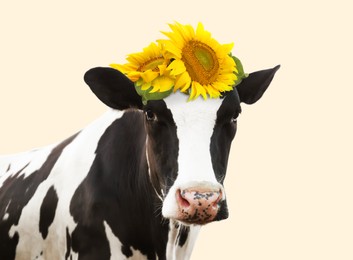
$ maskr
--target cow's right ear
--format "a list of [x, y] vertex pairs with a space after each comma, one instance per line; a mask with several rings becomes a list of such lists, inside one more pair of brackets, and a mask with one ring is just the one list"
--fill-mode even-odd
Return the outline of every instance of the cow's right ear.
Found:
[[255, 72], [249, 74], [247, 78], [243, 79], [240, 84], [236, 86], [241, 102], [248, 104], [252, 104], [258, 101], [262, 96], [267, 89], [271, 82], [275, 74], [280, 67], [279, 65], [271, 69], [263, 70]]
[[107, 67], [98, 67], [90, 69], [86, 72], [84, 76], [84, 80], [96, 96], [105, 104], [110, 107], [115, 109], [122, 110], [129, 108], [136, 108], [141, 109], [143, 105], [141, 97], [137, 93], [134, 86], [133, 82], [129, 79], [123, 74], [119, 71], [115, 69]]

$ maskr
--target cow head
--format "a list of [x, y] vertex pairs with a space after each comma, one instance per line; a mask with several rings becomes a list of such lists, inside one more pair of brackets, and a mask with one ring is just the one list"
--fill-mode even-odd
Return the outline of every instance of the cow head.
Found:
[[163, 217], [180, 221], [185, 224], [205, 224], [211, 221], [225, 219], [228, 215], [225, 192], [223, 187], [231, 144], [237, 129], [237, 119], [241, 111], [240, 103], [252, 104], [259, 100], [266, 90], [279, 66], [273, 68], [252, 73], [231, 91], [225, 93], [221, 98], [204, 100], [200, 98], [193, 101], [187, 101], [188, 96], [178, 92], [173, 94], [162, 100], [152, 100], [144, 104], [135, 90], [133, 83], [123, 74], [113, 68], [95, 68], [88, 71], [85, 75], [85, 81], [100, 100], [110, 107], [118, 110], [137, 109], [144, 113], [144, 118], [146, 134], [146, 155], [149, 171], [149, 178], [157, 194], [163, 202], [162, 211]]

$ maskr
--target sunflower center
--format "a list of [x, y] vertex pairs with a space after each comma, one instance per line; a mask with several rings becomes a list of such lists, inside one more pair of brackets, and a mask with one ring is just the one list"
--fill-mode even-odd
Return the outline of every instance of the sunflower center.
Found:
[[151, 58], [151, 59], [141, 64], [137, 70], [137, 71], [144, 72], [148, 70], [157, 71], [158, 71], [158, 66], [163, 64], [164, 62], [164, 61], [163, 57], [154, 57], [156, 58]]
[[191, 40], [185, 45], [182, 50], [182, 59], [189, 74], [192, 80], [198, 82], [203, 85], [209, 84], [215, 81], [218, 75], [219, 67], [219, 62], [216, 54], [214, 50], [209, 46], [199, 41], [195, 41]]

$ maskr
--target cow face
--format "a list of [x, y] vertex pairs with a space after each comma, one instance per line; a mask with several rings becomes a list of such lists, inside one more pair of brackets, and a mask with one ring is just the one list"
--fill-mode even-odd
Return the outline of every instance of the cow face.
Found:
[[117, 70], [106, 68], [95, 68], [86, 73], [85, 80], [92, 90], [104, 103], [113, 108], [121, 110], [132, 108], [139, 109], [144, 115], [146, 135], [146, 162], [148, 166], [149, 178], [156, 193], [163, 203], [162, 208], [163, 217], [180, 221], [185, 224], [205, 224], [211, 221], [225, 219], [228, 215], [225, 192], [223, 186], [231, 143], [235, 135], [237, 127], [237, 119], [241, 111], [240, 103], [254, 104], [265, 92], [279, 66], [272, 69], [252, 73], [237, 86], [233, 91], [225, 93], [222, 98], [215, 99], [187, 101], [188, 96], [178, 92], [172, 94], [163, 100], [157, 100], [149, 101], [144, 105], [134, 89], [133, 83]]
[[188, 96], [181, 93], [176, 93], [161, 101], [149, 101], [144, 108], [145, 114], [145, 122], [147, 133], [147, 153], [150, 171], [150, 176], [153, 184], [163, 201], [162, 213], [164, 217], [175, 219], [188, 223], [204, 224], [215, 219], [224, 219], [227, 215], [225, 200], [225, 193], [223, 187], [223, 181], [225, 176], [230, 145], [236, 131], [236, 120], [240, 112], [240, 102], [237, 92], [233, 91], [221, 99], [204, 100], [200, 99], [187, 103]]

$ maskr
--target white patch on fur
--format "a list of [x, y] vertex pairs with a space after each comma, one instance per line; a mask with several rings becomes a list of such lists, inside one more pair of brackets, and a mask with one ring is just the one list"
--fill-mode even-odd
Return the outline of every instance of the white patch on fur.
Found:
[[[76, 225], [70, 213], [70, 203], [74, 193], [78, 187], [87, 175], [96, 156], [95, 152], [99, 141], [104, 132], [114, 121], [122, 116], [123, 112], [114, 110], [110, 110], [100, 118], [79, 133], [79, 134], [63, 151], [47, 179], [39, 185], [34, 195], [28, 203], [23, 209], [18, 225], [11, 228], [10, 233], [12, 237], [16, 231], [19, 235], [19, 241], [16, 251], [16, 256], [20, 259], [34, 259], [43, 250], [43, 259], [65, 259], [66, 247], [66, 228], [67, 226], [71, 235]], [[54, 186], [58, 196], [58, 202], [53, 223], [50, 225], [47, 238], [44, 241], [39, 230], [40, 207], [47, 192], [51, 186]], [[42, 156], [46, 158], [50, 151], [45, 150]], [[71, 251], [72, 258], [77, 260], [77, 254]], [[13, 168], [19, 168], [12, 160]], [[41, 159], [44, 164], [45, 160]], [[39, 164], [36, 168], [40, 168]]]
[[9, 201], [6, 207], [5, 208], [4, 213], [5, 211], [5, 213], [2, 219], [4, 221], [8, 219], [9, 217], [9, 213], [7, 211], [10, 204], [12, 200], [9, 200]]
[[[201, 226], [193, 225], [194, 226], [190, 226], [190, 230], [188, 236], [188, 238], [186, 242], [187, 243], [187, 247], [185, 249], [185, 258], [183, 259], [188, 259], [190, 258], [193, 251], [194, 246], [201, 228]], [[182, 258], [178, 258], [178, 255], [176, 259], [180, 259]]]
[[106, 221], [104, 221], [105, 231], [109, 244], [110, 247], [111, 259], [124, 259], [127, 257], [121, 252], [122, 244], [120, 241], [114, 234], [110, 227]]
[[[131, 260], [147, 260], [147, 259], [146, 255], [144, 255], [138, 250], [134, 250], [131, 246], [130, 249], [132, 251], [133, 255], [130, 257], [126, 259]], [[111, 258], [112, 260], [114, 259], [114, 260], [118, 258]]]
[[131, 246], [130, 249], [133, 254], [132, 256], [128, 258], [123, 254], [121, 250], [122, 248], [122, 244], [120, 241], [114, 234], [108, 223], [104, 221], [105, 230], [107, 238], [109, 243], [111, 256], [110, 258], [111, 260], [120, 259], [142, 260], [143, 260], [147, 259], [146, 255], [144, 255], [138, 250], [134, 250]]
[[[4, 156], [0, 156], [0, 188], [6, 179], [13, 176], [19, 172], [18, 178], [23, 175], [24, 178], [28, 177], [32, 173], [39, 169], [43, 164], [46, 160], [52, 150], [56, 145], [52, 145], [50, 146], [44, 147], [40, 149], [33, 150], [31, 151], [18, 154]], [[11, 164], [10, 170], [7, 172], [8, 166]]]
[[204, 100], [200, 98], [196, 100], [188, 102], [188, 96], [179, 92], [169, 96], [165, 100], [167, 106], [171, 111], [177, 127], [177, 136], [179, 140], [179, 152], [178, 165], [179, 169], [177, 178], [173, 185], [170, 189], [165, 199], [162, 210], [163, 217], [172, 218], [176, 216], [178, 209], [175, 193], [179, 189], [184, 189], [194, 187], [204, 187], [213, 190], [221, 190], [224, 195], [224, 191], [222, 185], [217, 182], [213, 168], [211, 159], [210, 148], [211, 139], [217, 116], [217, 112], [222, 103], [223, 99], [212, 99]]
[[181, 227], [180, 225], [177, 229], [175, 226], [175, 222], [174, 221], [170, 221], [170, 225], [169, 223], [170, 228], [168, 236], [167, 253], [167, 259], [170, 260], [177, 260], [181, 259], [186, 260], [190, 258], [196, 239], [201, 227], [199, 226], [189, 226], [190, 230], [187, 239], [185, 243], [182, 248], [179, 245], [178, 236], [179, 230]]
[[2, 220], [4, 221], [8, 219], [9, 217], [9, 213], [5, 213]]
[[[147, 148], [146, 151], [146, 159], [148, 168], [149, 180], [151, 181], [151, 170], [149, 160], [149, 156]], [[163, 199], [151, 182], [151, 183], [152, 186], [158, 198], [162, 201], [163, 201]], [[147, 146], [148, 140], [148, 136], [146, 136], [146, 148]], [[164, 194], [163, 190], [161, 190], [162, 193], [160, 194]]]

